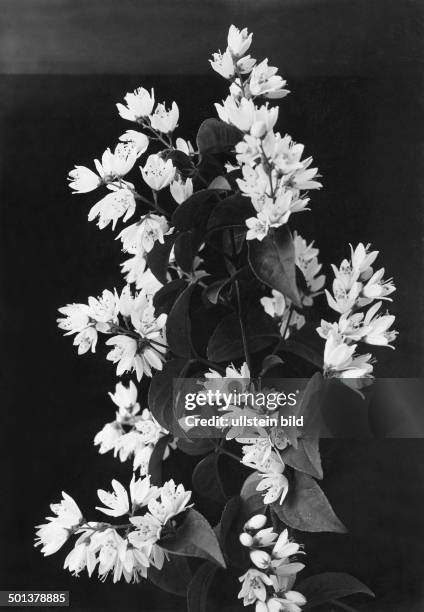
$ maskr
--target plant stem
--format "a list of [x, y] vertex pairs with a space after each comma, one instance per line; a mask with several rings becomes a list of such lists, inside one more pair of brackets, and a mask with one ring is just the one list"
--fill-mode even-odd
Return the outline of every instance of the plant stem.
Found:
[[239, 320], [241, 333], [244, 352], [245, 358], [246, 363], [249, 369], [249, 372], [252, 373], [252, 369], [250, 357], [248, 349], [247, 339], [246, 332], [243, 320], [240, 293], [239, 284], [239, 280], [235, 280], [235, 285], [237, 301], [238, 316]]
[[239, 463], [240, 461], [240, 457], [230, 451], [227, 450], [219, 446], [218, 451], [220, 454], [224, 454], [234, 459]]
[[281, 335], [282, 336], [281, 338], [275, 347], [272, 353], [274, 355], [276, 354], [281, 347], [281, 346], [284, 342], [286, 338], [286, 336], [291, 320], [294, 310], [294, 308], [293, 303], [290, 307], [289, 314], [283, 331]]

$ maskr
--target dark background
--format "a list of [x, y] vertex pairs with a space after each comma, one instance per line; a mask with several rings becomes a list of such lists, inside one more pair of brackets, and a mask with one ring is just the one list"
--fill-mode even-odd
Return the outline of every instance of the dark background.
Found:
[[[313, 195], [311, 212], [293, 219], [306, 238], [315, 239], [326, 265], [348, 254], [348, 242], [369, 241], [381, 252], [380, 262], [399, 287], [390, 309], [396, 312], [399, 335], [396, 352], [382, 352], [379, 373], [385, 376], [423, 376], [423, 219], [422, 206], [423, 8], [421, 2], [299, 0], [275, 2], [92, 1], [0, 0], [0, 165], [2, 312], [2, 369], [0, 539], [0, 589], [68, 589], [74, 610], [185, 610], [184, 602], [149, 587], [103, 584], [96, 579], [74, 578], [60, 568], [66, 551], [45, 559], [32, 546], [34, 524], [42, 522], [62, 489], [76, 498], [85, 513], [96, 505], [96, 488], [107, 486], [113, 476], [128, 480], [128, 466], [96, 453], [91, 438], [113, 414], [113, 406], [105, 393], [114, 386], [114, 368], [99, 355], [78, 358], [70, 340], [61, 338], [55, 322], [57, 307], [98, 294], [106, 287], [120, 286], [119, 247], [109, 229], [101, 232], [85, 218], [96, 195], [72, 196], [66, 185], [66, 173], [76, 163], [88, 164], [131, 125], [118, 117], [114, 104], [137, 85], [154, 86], [159, 100], [176, 100], [182, 113], [178, 134], [193, 139], [200, 120], [214, 114], [213, 103], [225, 95], [225, 82], [207, 67], [211, 51], [224, 47], [229, 23], [254, 30], [253, 56], [267, 56], [288, 80], [292, 94], [281, 103], [281, 129], [305, 144], [307, 153], [313, 155], [323, 175], [324, 190]], [[308, 537], [308, 571], [350, 571], [376, 591], [377, 601], [360, 603], [359, 609], [374, 612], [421, 611], [424, 607], [424, 444], [422, 440], [379, 441], [325, 444], [326, 490], [339, 516], [350, 529], [350, 535]]]

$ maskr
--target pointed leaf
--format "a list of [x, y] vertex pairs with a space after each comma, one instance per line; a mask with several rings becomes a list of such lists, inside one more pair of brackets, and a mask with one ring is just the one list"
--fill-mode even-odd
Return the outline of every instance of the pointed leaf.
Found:
[[200, 153], [214, 153], [227, 152], [234, 148], [237, 143], [242, 139], [243, 135], [238, 129], [216, 118], [209, 118], [202, 122], [198, 131], [196, 139], [197, 147]]
[[149, 461], [148, 472], [151, 478], [151, 484], [154, 485], [160, 486], [163, 484], [162, 475], [162, 465], [165, 451], [169, 442], [171, 442], [172, 436], [166, 435], [161, 438], [157, 442], [154, 447]]
[[[230, 361], [244, 356], [244, 351], [239, 319], [237, 315], [231, 314], [224, 318], [215, 329], [209, 341], [207, 351], [208, 359], [218, 362]], [[253, 307], [248, 313], [245, 322], [248, 349], [251, 354], [263, 349], [273, 342], [278, 333], [275, 323], [271, 317], [264, 312], [262, 308]]]
[[199, 567], [193, 577], [189, 585], [187, 595], [187, 612], [206, 612], [207, 608], [208, 591], [217, 571], [217, 566], [210, 562], [206, 562]]
[[175, 239], [174, 235], [164, 236], [164, 242], [163, 244], [158, 241], [156, 241], [151, 251], [146, 256], [147, 265], [155, 277], [164, 285], [167, 281], [166, 276], [169, 264], [169, 258]]
[[346, 573], [338, 572], [326, 572], [306, 578], [296, 584], [296, 589], [304, 595], [307, 600], [307, 604], [304, 609], [309, 609], [322, 604], [328, 602], [352, 595], [362, 593], [374, 597], [374, 593], [364, 584], [354, 577]]
[[168, 316], [166, 329], [167, 333], [167, 339], [170, 350], [177, 356], [190, 358], [192, 354], [191, 328], [190, 315], [190, 302], [192, 293], [196, 285], [191, 284], [180, 294], [170, 312]]
[[215, 207], [210, 216], [207, 226], [208, 232], [213, 231], [227, 227], [245, 227], [245, 223], [246, 219], [255, 215], [255, 210], [249, 199], [239, 194], [235, 194], [224, 199]]
[[168, 314], [175, 303], [177, 298], [187, 286], [188, 282], [183, 279], [179, 278], [169, 282], [156, 292], [153, 298], [153, 304], [155, 308], [155, 314], [158, 315], [163, 313]]
[[219, 472], [219, 467], [218, 463], [219, 459], [219, 454], [214, 452], [205, 457], [199, 462], [194, 470], [192, 477], [193, 487], [199, 494], [218, 503], [224, 503], [227, 498], [225, 494]]
[[224, 567], [226, 567], [224, 559], [216, 536], [212, 528], [204, 516], [191, 507], [187, 512], [182, 523], [177, 529], [176, 533], [171, 535], [166, 536], [159, 541], [159, 545], [165, 550], [178, 555], [204, 558]]
[[262, 241], [256, 240], [249, 240], [249, 261], [253, 271], [260, 281], [283, 294], [290, 299], [297, 307], [301, 308], [302, 306], [296, 283], [296, 277], [295, 256], [293, 240], [287, 225], [284, 225], [269, 233]]
[[148, 570], [148, 577], [154, 585], [169, 593], [180, 596], [186, 596], [187, 590], [189, 586], [192, 576], [187, 560], [180, 556], [170, 554], [168, 559], [160, 570], [151, 565]]
[[174, 423], [173, 400], [173, 383], [175, 378], [185, 377], [183, 376], [189, 364], [188, 360], [178, 358], [172, 359], [164, 364], [163, 370], [156, 373], [151, 381], [148, 394], [148, 402], [149, 408], [156, 420], [167, 430], [171, 431]]
[[243, 485], [240, 494], [243, 504], [243, 515], [246, 520], [255, 514], [264, 513], [265, 506], [262, 493], [256, 489], [257, 486], [262, 480], [258, 473], [254, 472], [248, 476]]
[[296, 470], [294, 481], [282, 505], [275, 503], [272, 505], [274, 510], [282, 521], [292, 528], [308, 532], [327, 532], [346, 533], [346, 529], [335, 514], [327, 498], [315, 480], [308, 475]]
[[211, 189], [203, 189], [194, 193], [181, 204], [175, 211], [172, 216], [172, 224], [179, 230], [188, 230], [194, 228], [206, 228], [207, 223], [210, 213], [219, 201], [218, 191]]

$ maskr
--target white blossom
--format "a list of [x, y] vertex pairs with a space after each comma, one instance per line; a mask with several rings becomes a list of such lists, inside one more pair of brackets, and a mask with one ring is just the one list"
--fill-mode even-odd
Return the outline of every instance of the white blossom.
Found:
[[135, 148], [137, 158], [141, 156], [147, 149], [149, 144], [149, 138], [144, 134], [135, 130], [127, 130], [119, 139], [120, 141], [129, 143]]
[[192, 179], [189, 178], [185, 181], [181, 180], [174, 180], [170, 185], [170, 191], [172, 196], [179, 205], [192, 195], [193, 191], [193, 186]]
[[130, 121], [138, 122], [151, 114], [155, 101], [153, 88], [150, 94], [146, 89], [139, 87], [132, 93], [127, 93], [125, 97], [126, 106], [120, 103], [117, 104], [118, 111], [121, 117]]
[[75, 169], [71, 170], [68, 176], [69, 186], [73, 191], [75, 193], [86, 193], [94, 190], [99, 187], [103, 180], [94, 172], [85, 166], [75, 166]]
[[123, 251], [136, 254], [140, 251], [147, 253], [151, 251], [156, 241], [164, 244], [164, 235], [169, 231], [169, 227], [166, 218], [150, 212], [149, 214], [142, 216], [138, 222], [124, 228], [116, 238], [122, 240]]
[[108, 515], [117, 517], [128, 513], [129, 509], [129, 501], [127, 491], [120, 482], [114, 479], [112, 482], [113, 493], [100, 489], [97, 492], [100, 501], [107, 507], [96, 507], [96, 509]]
[[235, 73], [235, 64], [229, 48], [223, 53], [219, 52], [213, 53], [212, 57], [209, 61], [212, 67], [215, 71], [226, 79], [230, 79], [234, 77]]
[[64, 492], [62, 492], [62, 499], [60, 503], [56, 504], [51, 504], [50, 508], [56, 516], [47, 518], [48, 523], [37, 526], [35, 544], [35, 546], [41, 546], [41, 552], [46, 556], [53, 554], [59, 550], [68, 539], [72, 532], [75, 531], [82, 520], [82, 515], [80, 510], [73, 498]]
[[144, 180], [153, 190], [158, 191], [169, 185], [173, 181], [175, 174], [175, 167], [174, 167], [171, 159], [164, 161], [158, 154], [151, 154], [148, 158], [145, 165], [141, 170], [142, 175]]
[[112, 229], [114, 229], [118, 220], [122, 217], [124, 222], [128, 220], [134, 213], [136, 208], [136, 203], [133, 192], [126, 188], [119, 188], [111, 185], [112, 192], [108, 194], [91, 208], [87, 220], [92, 221], [99, 216], [98, 227], [101, 229], [105, 228], [111, 221]]
[[268, 60], [265, 59], [254, 67], [250, 75], [249, 86], [250, 93], [254, 96], [263, 96], [269, 98], [281, 98], [286, 96], [290, 92], [285, 87], [287, 83], [281, 76], [277, 75], [278, 69], [274, 67], [268, 66]]
[[252, 33], [248, 33], [247, 27], [241, 30], [232, 24], [229, 29], [227, 40], [228, 48], [232, 54], [236, 57], [242, 57], [246, 53], [250, 46], [252, 41]]
[[170, 110], [166, 110], [165, 105], [163, 104], [158, 104], [153, 114], [151, 115], [150, 120], [152, 128], [162, 133], [166, 134], [170, 133], [174, 131], [178, 124], [179, 114], [179, 110], [176, 102], [173, 102]]

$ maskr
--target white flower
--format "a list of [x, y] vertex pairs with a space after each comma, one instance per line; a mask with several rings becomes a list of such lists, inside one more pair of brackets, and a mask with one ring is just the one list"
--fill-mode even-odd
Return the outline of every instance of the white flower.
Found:
[[41, 552], [46, 556], [56, 553], [70, 536], [72, 531], [76, 529], [81, 522], [83, 517], [79, 508], [74, 499], [64, 492], [62, 492], [62, 499], [60, 503], [56, 504], [51, 504], [50, 508], [56, 517], [47, 517], [48, 523], [37, 526], [35, 546], [41, 546]]
[[132, 121], [139, 121], [151, 114], [154, 104], [154, 93], [153, 88], [150, 93], [145, 89], [140, 87], [132, 93], [127, 93], [125, 97], [126, 106], [119, 103], [116, 105], [119, 113], [122, 118]]
[[194, 151], [193, 147], [190, 141], [186, 141], [180, 137], [176, 139], [176, 149], [184, 153], [188, 156], [193, 155]]
[[362, 289], [362, 284], [358, 282], [354, 282], [350, 288], [346, 289], [344, 282], [338, 277], [336, 277], [333, 282], [333, 290], [334, 298], [327, 289], [325, 291], [328, 303], [328, 304], [332, 309], [341, 314], [351, 311], [356, 304]]
[[119, 552], [125, 546], [125, 542], [115, 529], [110, 528], [105, 530], [94, 533], [91, 538], [89, 546], [89, 550], [91, 554], [98, 554], [97, 561], [99, 565], [98, 570], [99, 577], [103, 580], [106, 579], [110, 571], [114, 571], [113, 580], [116, 583], [120, 578], [122, 574], [122, 565], [119, 561]]
[[99, 489], [97, 493], [100, 500], [107, 508], [101, 507], [96, 507], [96, 509], [108, 515], [117, 517], [129, 513], [129, 501], [127, 492], [120, 482], [114, 479], [112, 481], [113, 493], [104, 491], [106, 490]]
[[136, 152], [137, 158], [141, 156], [147, 149], [149, 144], [149, 138], [144, 134], [135, 130], [127, 130], [124, 134], [120, 136], [119, 140], [124, 142], [131, 143], [134, 148]]
[[177, 487], [172, 479], [163, 485], [160, 491], [160, 501], [155, 499], [151, 499], [148, 504], [149, 512], [160, 522], [164, 524], [171, 518], [184, 511], [186, 508], [191, 496], [191, 491], [186, 491], [181, 483]]
[[251, 73], [249, 83], [249, 90], [253, 96], [264, 96], [268, 98], [281, 98], [286, 96], [289, 92], [289, 90], [285, 89], [287, 82], [278, 75], [277, 74], [278, 69], [274, 67], [268, 66], [268, 60], [266, 59], [254, 67]]
[[87, 327], [87, 328], [79, 332], [75, 337], [73, 341], [73, 345], [78, 347], [78, 354], [81, 355], [87, 353], [91, 349], [92, 353], [95, 352], [98, 336], [97, 330], [93, 327]]
[[[162, 364], [156, 356], [156, 352], [152, 349], [146, 349], [141, 356], [138, 352], [138, 345], [137, 340], [125, 335], [117, 335], [107, 340], [105, 345], [114, 346], [113, 350], [107, 354], [106, 359], [117, 364], [117, 375], [120, 376], [126, 372], [136, 371], [137, 380], [140, 381], [144, 373], [151, 377], [151, 365], [155, 367], [160, 363], [160, 367], [156, 369], [162, 369]], [[153, 355], [153, 359], [149, 361], [149, 357]], [[150, 361], [155, 362], [150, 365]]]
[[174, 167], [171, 159], [169, 159], [165, 162], [158, 154], [151, 154], [148, 158], [145, 165], [141, 170], [142, 175], [144, 180], [153, 190], [158, 191], [169, 185], [173, 181], [175, 173], [175, 167]]
[[281, 505], [288, 491], [288, 480], [282, 473], [274, 472], [270, 472], [268, 473], [260, 474], [262, 479], [260, 483], [256, 486], [258, 491], [267, 491], [263, 499], [265, 504], [270, 504], [278, 500]]
[[152, 116], [151, 114], [150, 120], [152, 128], [162, 133], [166, 134], [170, 133], [174, 131], [178, 124], [179, 114], [179, 110], [176, 102], [173, 102], [170, 110], [167, 111], [164, 104], [158, 104]]
[[250, 551], [250, 558], [253, 564], [260, 569], [264, 570], [268, 569], [271, 563], [271, 557], [266, 551], [262, 550], [256, 550], [258, 549]]
[[273, 584], [271, 578], [266, 574], [256, 569], [250, 569], [238, 579], [242, 582], [242, 587], [238, 595], [238, 599], [243, 599], [243, 604], [246, 606], [253, 604], [258, 600], [262, 602], [266, 601], [267, 595], [267, 587], [272, 586]]
[[65, 335], [69, 335], [81, 331], [90, 325], [92, 322], [90, 315], [91, 315], [90, 307], [85, 304], [77, 304], [73, 303], [58, 309], [61, 314], [65, 315], [65, 318], [57, 318], [58, 327], [66, 332]]
[[138, 253], [141, 249], [144, 254], [151, 251], [157, 239], [162, 245], [164, 242], [164, 235], [169, 231], [169, 227], [166, 218], [153, 213], [149, 213], [141, 218], [138, 222], [123, 229], [117, 237], [117, 239], [121, 239], [123, 246], [123, 250], [130, 253]]
[[209, 61], [213, 69], [222, 76], [226, 79], [232, 79], [235, 75], [235, 67], [233, 58], [230, 51], [228, 49], [222, 54], [221, 52], [213, 53], [212, 59]]
[[150, 476], [146, 476], [145, 478], [136, 480], [134, 474], [130, 484], [130, 495], [132, 503], [136, 506], [147, 506], [148, 502], [152, 499], [156, 498], [159, 494], [159, 488], [150, 484]]
[[396, 289], [391, 279], [385, 281], [383, 278], [385, 270], [382, 268], [373, 274], [363, 288], [363, 293], [364, 297], [371, 300], [378, 299], [386, 299], [391, 300], [391, 298], [386, 297], [389, 295], [396, 290]]
[[[148, 475], [149, 469], [149, 465], [151, 457], [153, 452], [154, 446], [152, 445], [145, 445], [142, 443], [135, 448], [134, 452], [133, 467], [133, 471], [139, 470], [141, 476]], [[140, 434], [136, 434], [138, 435], [138, 440], [140, 440]]]
[[69, 186], [73, 191], [75, 193], [86, 193], [94, 190], [99, 187], [102, 181], [98, 175], [88, 168], [83, 166], [75, 166], [75, 168], [69, 172], [68, 178], [69, 182]]
[[136, 208], [136, 202], [133, 194], [130, 190], [125, 188], [121, 189], [116, 187], [111, 186], [113, 190], [101, 200], [92, 207], [88, 216], [88, 220], [93, 221], [98, 215], [98, 228], [103, 229], [112, 221], [112, 229], [114, 229], [119, 218], [123, 217], [124, 222], [128, 220], [134, 213]]
[[192, 179], [188, 178], [185, 182], [181, 180], [174, 180], [170, 185], [170, 191], [172, 196], [179, 205], [192, 195], [193, 191], [193, 186]]
[[129, 532], [128, 538], [131, 544], [138, 549], [144, 549], [149, 557], [152, 550], [153, 545], [157, 542], [160, 537], [162, 527], [162, 523], [148, 512], [142, 516], [138, 516], [130, 517], [130, 522], [136, 527], [136, 531]]
[[220, 119], [235, 126], [243, 132], [249, 132], [251, 127], [255, 120], [255, 114], [256, 108], [254, 102], [243, 97], [238, 103], [232, 96], [228, 96], [221, 107], [220, 103], [215, 105], [218, 115]]
[[99, 298], [89, 297], [88, 299], [88, 303], [90, 310], [91, 316], [96, 322], [96, 328], [100, 331], [108, 331], [110, 323], [117, 322], [118, 310], [118, 302], [116, 294], [115, 294], [108, 290], [104, 290]]
[[89, 542], [78, 543], [78, 541], [65, 559], [64, 564], [64, 569], [68, 569], [74, 576], [78, 576], [81, 571], [86, 568], [90, 578], [97, 564], [96, 554], [89, 548]]
[[106, 424], [101, 431], [97, 433], [94, 439], [94, 445], [100, 445], [99, 452], [100, 454], [104, 454], [114, 449], [121, 436], [123, 431], [119, 424], [115, 422], [111, 422]]
[[121, 142], [116, 147], [113, 154], [109, 148], [103, 153], [101, 163], [97, 158], [94, 162], [97, 170], [103, 181], [108, 182], [115, 180], [124, 176], [131, 170], [135, 163], [137, 158], [137, 155], [135, 147], [129, 144]]
[[135, 248], [135, 253], [132, 257], [125, 261], [121, 264], [122, 272], [127, 283], [134, 283], [137, 289], [143, 288], [144, 273], [145, 273], [147, 264], [146, 259], [146, 254], [142, 248], [139, 249]]
[[120, 416], [128, 413], [135, 414], [139, 411], [140, 408], [137, 402], [137, 394], [138, 396], [137, 388], [133, 381], [130, 381], [129, 386], [125, 387], [122, 383], [118, 382], [116, 385], [114, 395], [109, 391], [109, 396], [118, 408]]
[[252, 40], [252, 33], [249, 34], [247, 28], [240, 30], [235, 26], [231, 25], [229, 29], [227, 40], [228, 47], [232, 54], [237, 57], [242, 57], [250, 47]]
[[357, 378], [370, 376], [373, 370], [373, 366], [370, 362], [371, 358], [370, 354], [356, 356], [355, 353], [357, 346], [356, 344], [347, 345], [339, 334], [333, 332], [328, 335], [325, 346], [324, 353], [324, 367], [326, 372], [335, 376], [339, 376], [343, 378]]

